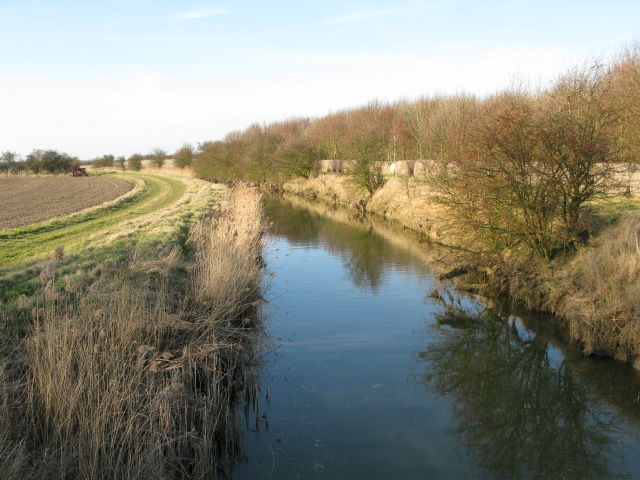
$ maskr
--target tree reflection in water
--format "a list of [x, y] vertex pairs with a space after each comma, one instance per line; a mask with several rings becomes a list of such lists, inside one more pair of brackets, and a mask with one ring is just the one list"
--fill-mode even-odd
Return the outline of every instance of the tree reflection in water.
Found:
[[609, 469], [607, 458], [621, 446], [614, 418], [591, 400], [587, 389], [571, 374], [564, 359], [555, 358], [547, 343], [526, 330], [518, 320], [501, 312], [498, 307], [488, 307], [449, 295], [436, 317], [435, 334], [418, 354], [419, 361], [425, 362], [425, 371], [415, 375], [415, 381], [443, 396], [452, 397], [453, 413], [458, 427], [452, 432], [462, 449], [461, 453], [473, 464], [486, 472], [488, 477], [504, 479], [531, 478], [567, 478], [578, 479], [629, 478], [624, 475], [616, 476]]
[[284, 236], [292, 243], [306, 246], [323, 244], [327, 250], [343, 261], [350, 280], [357, 288], [365, 292], [377, 293], [388, 271], [398, 264], [404, 265], [404, 252], [400, 249], [395, 248], [378, 233], [365, 219], [346, 214], [343, 222], [331, 221], [322, 214], [311, 210], [299, 199], [280, 199], [278, 201], [265, 201], [265, 213], [270, 218], [277, 218], [281, 220], [272, 229], [273, 233]]
[[348, 272], [350, 280], [361, 290], [377, 293], [380, 286], [385, 275], [385, 271], [388, 266], [381, 259], [381, 252], [387, 244], [377, 235], [375, 235], [372, 228], [358, 230], [354, 229], [351, 236], [349, 245], [352, 247], [348, 255], [345, 259], [345, 266]]

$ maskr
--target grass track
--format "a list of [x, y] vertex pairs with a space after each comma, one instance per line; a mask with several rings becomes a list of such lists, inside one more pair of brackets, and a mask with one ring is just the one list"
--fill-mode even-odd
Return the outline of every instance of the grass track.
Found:
[[155, 213], [176, 204], [184, 196], [188, 185], [180, 179], [162, 175], [131, 173], [119, 174], [120, 177], [137, 182], [139, 186], [131, 193], [99, 207], [52, 220], [20, 228], [0, 231], [0, 266], [11, 266], [27, 259], [48, 254], [58, 245], [64, 245], [66, 250], [71, 253], [85, 247], [89, 243], [93, 244], [119, 230], [122, 223], [136, 220]]

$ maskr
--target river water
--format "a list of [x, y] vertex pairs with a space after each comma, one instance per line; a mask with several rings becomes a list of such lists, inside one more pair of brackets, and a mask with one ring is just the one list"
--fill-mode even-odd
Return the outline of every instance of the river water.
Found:
[[460, 293], [436, 282], [434, 271], [428, 267], [428, 247], [380, 222], [353, 218], [347, 213], [294, 200], [268, 199], [265, 209], [272, 223], [266, 257], [270, 282], [266, 313], [274, 347], [265, 367], [257, 422], [250, 421], [243, 442], [244, 455], [235, 472], [236, 479], [571, 479], [640, 478], [640, 408], [633, 403], [640, 389], [640, 375], [627, 364], [583, 357], [551, 332], [549, 317], [522, 313], [500, 304]]

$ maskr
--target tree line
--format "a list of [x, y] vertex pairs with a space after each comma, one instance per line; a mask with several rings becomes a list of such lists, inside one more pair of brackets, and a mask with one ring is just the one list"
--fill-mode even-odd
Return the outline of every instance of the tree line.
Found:
[[[585, 203], [610, 193], [622, 167], [631, 175], [640, 159], [640, 44], [635, 43], [608, 62], [596, 61], [569, 70], [546, 88], [533, 89], [521, 83], [482, 98], [465, 94], [425, 97], [394, 102], [373, 101], [364, 106], [335, 112], [318, 118], [296, 117], [274, 123], [254, 123], [245, 129], [228, 133], [222, 140], [204, 142], [195, 147], [185, 144], [172, 154], [158, 147], [146, 155], [136, 153], [127, 158], [104, 155], [91, 161], [95, 167], [141, 170], [144, 159], [153, 167], [162, 167], [170, 156], [177, 168], [191, 167], [199, 178], [221, 181], [243, 180], [280, 183], [295, 177], [309, 178], [318, 174], [321, 160], [345, 161], [355, 184], [371, 195], [383, 184], [382, 166], [400, 160], [423, 160], [429, 167], [424, 180], [434, 189], [433, 199], [446, 211], [444, 224], [474, 241], [466, 246], [479, 251], [501, 252], [506, 248], [519, 248], [538, 257], [550, 258], [587, 240], [591, 227], [584, 214]], [[77, 158], [51, 150], [35, 150], [24, 159], [9, 151], [0, 155], [0, 172], [66, 173]]]
[[486, 252], [499, 252], [507, 248], [520, 249], [536, 256], [551, 258], [586, 241], [591, 227], [584, 213], [585, 203], [610, 193], [621, 169], [640, 162], [640, 48], [636, 43], [609, 62], [596, 61], [571, 69], [545, 89], [532, 89], [521, 83], [483, 98], [471, 95], [435, 96], [388, 103], [375, 101], [361, 107], [337, 112], [318, 118], [295, 118], [273, 123], [254, 124], [242, 131], [231, 132], [223, 140], [202, 143], [193, 159], [193, 170], [202, 178], [214, 180], [250, 180], [264, 182], [281, 182], [293, 177], [310, 177], [317, 174], [321, 158], [349, 160], [354, 181], [371, 194], [383, 184], [381, 165], [399, 160], [426, 160], [429, 167], [425, 180], [433, 187], [434, 199], [444, 208], [447, 227], [473, 240], [467, 247]]
[[186, 143], [171, 155], [165, 150], [157, 147], [147, 154], [134, 153], [128, 157], [122, 156], [117, 157], [111, 154], [106, 154], [95, 158], [87, 162], [82, 162], [76, 157], [50, 149], [49, 150], [35, 149], [24, 158], [20, 154], [8, 150], [0, 153], [0, 174], [19, 174], [29, 172], [35, 174], [45, 173], [50, 174], [68, 174], [74, 166], [78, 166], [83, 163], [88, 163], [97, 168], [114, 168], [123, 171], [127, 170], [138, 171], [142, 169], [144, 160], [148, 160], [153, 167], [160, 168], [164, 166], [167, 159], [172, 158], [174, 167], [182, 168], [189, 167], [196, 152], [193, 146]]
[[148, 161], [150, 166], [157, 168], [162, 168], [165, 164], [166, 160], [173, 159], [173, 166], [180, 168], [190, 167], [195, 153], [194, 147], [186, 143], [172, 154], [169, 154], [168, 151], [158, 147], [154, 148], [150, 153], [143, 155], [139, 153], [135, 153], [127, 158], [123, 156], [118, 157], [108, 154], [96, 158], [91, 161], [92, 165], [97, 168], [116, 168], [122, 170], [127, 170], [138, 171], [142, 169], [144, 160]]
[[47, 150], [35, 149], [23, 159], [17, 152], [5, 151], [0, 154], [0, 172], [5, 174], [10, 173], [17, 174], [25, 172], [31, 172], [36, 174], [43, 173], [53, 174], [68, 173], [74, 166], [78, 166], [80, 162], [77, 157], [71, 156], [65, 153], [61, 153], [55, 150]]

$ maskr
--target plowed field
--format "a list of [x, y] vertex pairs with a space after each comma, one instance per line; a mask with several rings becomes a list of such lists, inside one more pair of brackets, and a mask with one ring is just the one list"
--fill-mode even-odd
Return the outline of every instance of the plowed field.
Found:
[[[221, 187], [201, 180], [185, 176], [160, 173], [125, 172], [97, 177], [23, 179], [27, 181], [39, 180], [44, 182], [36, 184], [27, 182], [22, 189], [10, 182], [0, 182], [0, 218], [5, 228], [0, 228], [0, 278], [2, 268], [11, 268], [21, 265], [27, 260], [50, 256], [54, 248], [62, 245], [66, 252], [72, 254], [91, 248], [103, 248], [120, 241], [132, 245], [139, 241], [149, 241], [153, 238], [165, 239], [180, 233], [180, 228], [216, 203]], [[24, 225], [25, 221], [12, 220], [18, 216], [27, 217], [31, 223]], [[24, 226], [5, 227], [19, 224]]]
[[8, 178], [0, 179], [0, 230], [15, 228], [70, 214], [114, 199], [128, 192], [133, 188], [134, 184], [119, 178], [105, 177], [42, 177], [38, 178]]

